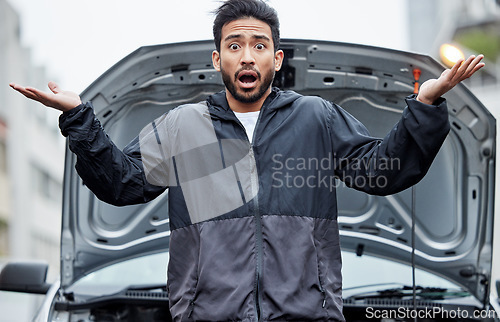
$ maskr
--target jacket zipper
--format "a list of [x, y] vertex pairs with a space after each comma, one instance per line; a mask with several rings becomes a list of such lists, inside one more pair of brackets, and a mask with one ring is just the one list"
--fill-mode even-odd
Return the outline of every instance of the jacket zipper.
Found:
[[[262, 223], [259, 209], [258, 194], [258, 183], [251, 179], [251, 185], [252, 191], [255, 196], [254, 201], [255, 236], [256, 244], [256, 270], [254, 286], [255, 294], [255, 310], [257, 314], [257, 321], [261, 321], [262, 317], [262, 313], [260, 303], [262, 302], [261, 293], [260, 281], [262, 277], [262, 254], [263, 250]], [[254, 152], [254, 146], [258, 125], [259, 125], [262, 113], [262, 108], [261, 108], [253, 134], [251, 143], [247, 134], [246, 135], [246, 130], [237, 117], [236, 118], [237, 124], [242, 128], [246, 138], [250, 145], [249, 153], [251, 154], [255, 163], [255, 170], [257, 173], [257, 161]], [[258, 179], [258, 172], [257, 177]]]
[[262, 218], [259, 210], [258, 193], [259, 184], [258, 181], [257, 159], [255, 157], [254, 143], [255, 143], [261, 119], [265, 106], [269, 105], [275, 100], [277, 96], [271, 98], [272, 92], [266, 99], [260, 110], [260, 111], [253, 134], [251, 143], [244, 127], [237, 117], [233, 114], [236, 122], [242, 128], [246, 138], [250, 145], [249, 153], [251, 153], [254, 160], [254, 164], [257, 175], [257, 183], [253, 179], [251, 182], [252, 192], [255, 192], [254, 205], [255, 232], [256, 246], [256, 270], [254, 287], [255, 291], [255, 310], [257, 314], [257, 321], [262, 321], [262, 311], [261, 304], [262, 300], [261, 287], [260, 283], [262, 278], [263, 247], [262, 224]]
[[323, 299], [322, 304], [322, 308], [325, 308], [326, 304], [327, 296], [326, 292], [321, 281], [321, 278], [318, 270], [318, 280], [320, 292], [322, 293]]
[[194, 310], [194, 300], [190, 300], [189, 305], [190, 309], [189, 311], [188, 318], [190, 318]]
[[255, 228], [256, 238], [256, 250], [257, 248], [256, 257], [256, 302], [257, 320], [261, 322], [262, 313], [260, 304], [262, 301], [260, 281], [262, 277], [262, 260], [263, 244], [261, 215], [260, 215], [258, 199], [256, 196], [254, 204], [255, 209], [254, 213], [256, 230]]
[[256, 300], [257, 320], [260, 321], [262, 320], [262, 310], [261, 305], [262, 300], [261, 285], [260, 285], [262, 277], [263, 247], [262, 224], [262, 220], [261, 215], [259, 209], [258, 190], [259, 186], [258, 178], [257, 158], [255, 157], [254, 144], [256, 141], [256, 136], [257, 132], [260, 122], [263, 109], [262, 105], [254, 130], [250, 149], [254, 160], [254, 164], [256, 173], [257, 181], [252, 180], [252, 189], [255, 193], [254, 205], [255, 209], [254, 212], [256, 228], [256, 244], [257, 250], [256, 257]]
[[323, 296], [322, 307], [323, 308], [325, 308], [326, 304], [326, 293], [322, 286], [320, 284], [320, 290]]

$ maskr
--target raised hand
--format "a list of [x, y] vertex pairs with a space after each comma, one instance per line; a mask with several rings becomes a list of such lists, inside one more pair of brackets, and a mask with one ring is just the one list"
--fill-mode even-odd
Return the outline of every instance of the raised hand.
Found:
[[486, 64], [480, 62], [484, 56], [480, 55], [476, 56], [472, 55], [466, 60], [460, 60], [450, 69], [445, 69], [438, 79], [429, 79], [421, 85], [419, 92], [416, 99], [427, 104], [431, 104], [440, 97], [462, 81], [470, 77], [478, 70]]
[[19, 92], [28, 98], [36, 101], [41, 103], [46, 106], [59, 110], [63, 112], [68, 111], [76, 107], [82, 103], [80, 98], [78, 94], [72, 92], [66, 91], [61, 90], [56, 83], [51, 81], [47, 84], [51, 92], [44, 92], [32, 87], [24, 87], [20, 85], [12, 83], [9, 84], [13, 89]]

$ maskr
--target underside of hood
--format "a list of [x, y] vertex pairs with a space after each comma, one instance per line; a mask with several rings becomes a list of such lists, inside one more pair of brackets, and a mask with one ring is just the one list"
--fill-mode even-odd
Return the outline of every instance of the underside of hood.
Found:
[[[481, 280], [491, 272], [495, 153], [495, 119], [464, 85], [459, 85], [447, 94], [451, 131], [426, 177], [415, 186], [414, 195], [411, 189], [386, 197], [371, 196], [339, 185], [337, 192], [339, 205], [339, 223], [342, 248], [360, 255], [368, 254], [410, 264], [411, 244], [412, 208], [416, 216], [415, 240], [415, 266], [444, 277], [461, 285], [479, 298], [487, 291]], [[276, 75], [274, 85], [308, 95], [318, 95], [340, 105], [367, 126], [373, 136], [383, 137], [399, 119], [405, 105], [404, 98], [414, 92], [416, 70], [420, 75], [419, 82], [438, 77], [444, 68], [428, 56], [373, 47], [341, 43], [297, 40], [282, 40], [281, 47], [285, 53], [283, 68]], [[158, 116], [183, 103], [202, 101], [210, 94], [224, 89], [220, 74], [213, 69], [211, 61], [213, 41], [202, 41], [139, 48], [107, 71], [82, 93], [82, 101], [92, 101], [97, 115], [109, 135], [119, 147], [123, 147], [136, 136], [145, 125]], [[168, 250], [169, 240], [168, 200], [166, 194], [145, 205], [114, 207], [101, 202], [84, 186], [74, 170], [75, 157], [68, 151], [66, 161], [63, 219], [61, 279], [63, 288], [90, 272], [114, 262], [146, 254]]]

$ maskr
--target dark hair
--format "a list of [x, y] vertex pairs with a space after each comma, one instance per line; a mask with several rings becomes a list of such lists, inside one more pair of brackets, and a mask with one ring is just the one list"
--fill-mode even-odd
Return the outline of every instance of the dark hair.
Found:
[[232, 21], [247, 17], [251, 17], [263, 21], [269, 25], [272, 33], [272, 38], [274, 46], [274, 51], [278, 51], [280, 39], [279, 28], [279, 22], [276, 10], [269, 6], [268, 4], [261, 0], [227, 0], [217, 9], [214, 12], [216, 16], [213, 27], [214, 40], [217, 51], [220, 51], [222, 27], [226, 24]]

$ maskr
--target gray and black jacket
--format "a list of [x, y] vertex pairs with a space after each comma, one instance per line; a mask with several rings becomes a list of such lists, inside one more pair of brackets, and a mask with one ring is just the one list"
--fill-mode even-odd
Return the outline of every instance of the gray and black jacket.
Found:
[[[401, 119], [384, 139], [373, 138], [362, 124], [337, 105], [317, 97], [310, 97], [274, 88], [262, 106], [251, 145], [243, 127], [229, 107], [224, 92], [213, 94], [205, 102], [180, 106], [151, 123], [122, 152], [112, 143], [102, 129], [89, 102], [61, 115], [60, 122], [62, 133], [69, 138], [70, 149], [77, 155], [76, 169], [86, 185], [103, 201], [116, 205], [124, 205], [149, 202], [169, 187], [170, 251], [168, 284], [171, 313], [175, 321], [196, 320], [225, 321], [342, 320], [342, 283], [335, 178], [339, 178], [351, 187], [371, 194], [384, 195], [396, 193], [418, 182], [426, 173], [449, 131], [448, 114], [445, 100], [441, 98], [434, 107], [423, 104], [409, 97]], [[379, 166], [389, 162], [398, 159], [397, 167]]]

